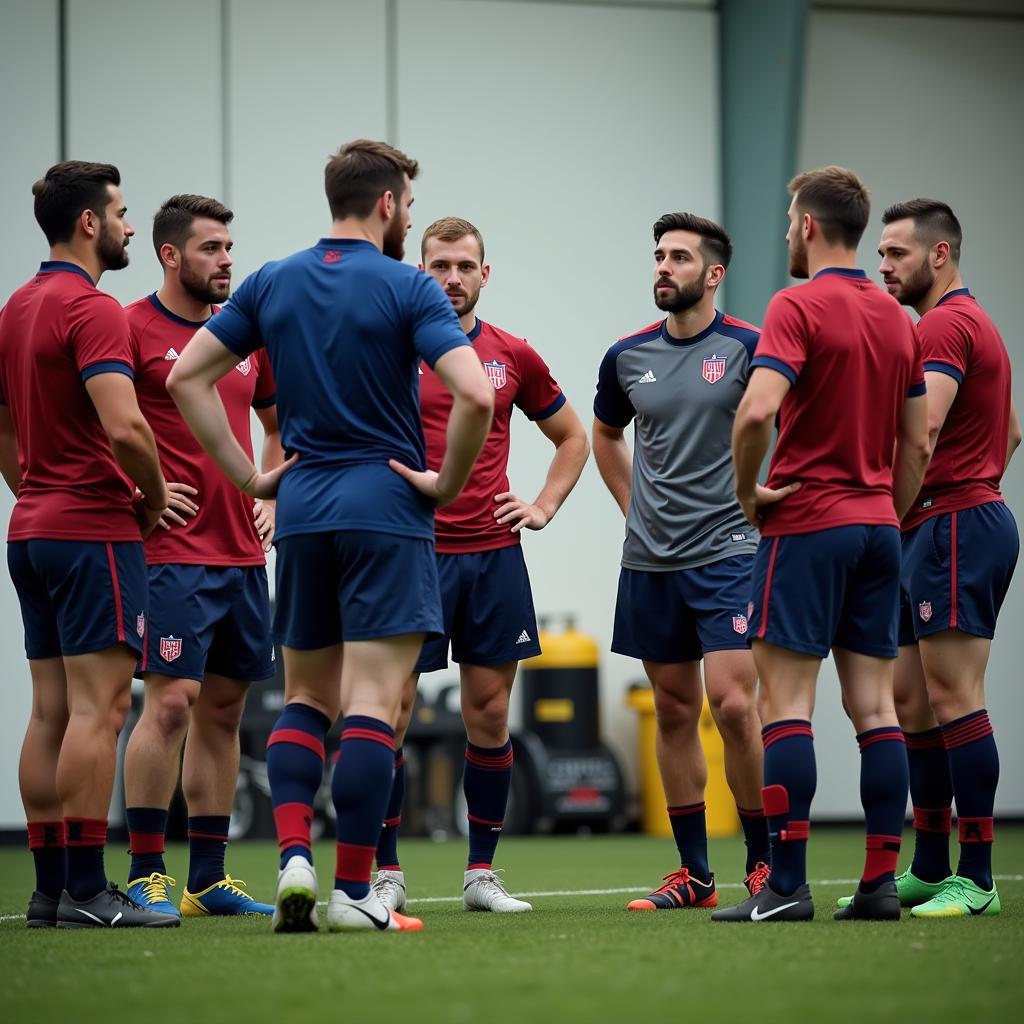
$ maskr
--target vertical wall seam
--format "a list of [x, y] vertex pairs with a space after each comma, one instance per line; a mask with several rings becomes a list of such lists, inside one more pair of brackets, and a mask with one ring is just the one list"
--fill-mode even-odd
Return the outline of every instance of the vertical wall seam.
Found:
[[385, 127], [386, 141], [393, 146], [398, 146], [398, 19], [397, 0], [386, 0], [385, 15], [386, 56], [385, 61], [386, 120]]
[[67, 0], [58, 0], [57, 5], [57, 143], [59, 163], [68, 159], [67, 153], [68, 135], [67, 129], [68, 115], [68, 73], [66, 65], [67, 61]]
[[231, 74], [230, 19], [230, 0], [220, 0], [220, 55], [221, 85], [221, 128], [220, 132], [221, 154], [221, 200], [226, 206], [231, 207], [231, 111], [230, 107], [231, 97], [230, 78]]

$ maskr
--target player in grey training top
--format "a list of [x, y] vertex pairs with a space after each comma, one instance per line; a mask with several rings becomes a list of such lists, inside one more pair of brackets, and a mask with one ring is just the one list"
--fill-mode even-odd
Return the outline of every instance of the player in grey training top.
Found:
[[[657, 719], [657, 757], [681, 865], [656, 892], [629, 904], [630, 909], [647, 910], [715, 906], [715, 881], [708, 865], [704, 799], [707, 770], [697, 731], [703, 696], [701, 658], [710, 707], [725, 744], [726, 774], [737, 803], [747, 843], [747, 887], [758, 892], [768, 878], [768, 835], [761, 805], [762, 751], [756, 707], [756, 674], [746, 638], [751, 565], [759, 536], [747, 523], [734, 497], [731, 434], [734, 414], [744, 392], [759, 331], [714, 309], [714, 296], [725, 275], [733, 246], [720, 226], [687, 212], [663, 215], [655, 225], [655, 303], [668, 318], [612, 345], [601, 365], [594, 409], [593, 450], [601, 475], [627, 519], [612, 650], [641, 659], [654, 690]], [[632, 456], [623, 434], [631, 419], [635, 422], [635, 444]]]

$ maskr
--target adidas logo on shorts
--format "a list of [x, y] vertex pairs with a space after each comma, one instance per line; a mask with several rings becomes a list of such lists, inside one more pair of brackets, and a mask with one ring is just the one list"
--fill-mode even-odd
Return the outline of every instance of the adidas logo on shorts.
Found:
[[524, 629], [519, 636], [516, 642], [516, 645], [531, 642], [531, 638], [525, 629]]

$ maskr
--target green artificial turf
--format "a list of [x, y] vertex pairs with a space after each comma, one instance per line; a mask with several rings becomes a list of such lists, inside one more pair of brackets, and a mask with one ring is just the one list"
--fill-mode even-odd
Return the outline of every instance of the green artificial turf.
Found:
[[[1020, 960], [1024, 936], [1024, 828], [1001, 828], [995, 853], [1003, 913], [993, 918], [917, 921], [905, 914], [900, 924], [831, 921], [835, 902], [860, 871], [862, 838], [855, 830], [814, 830], [808, 864], [818, 915], [810, 924], [712, 925], [708, 911], [625, 912], [627, 901], [654, 887], [674, 863], [671, 841], [637, 836], [505, 838], [498, 851], [512, 893], [536, 893], [532, 915], [466, 914], [460, 905], [464, 845], [411, 839], [400, 846], [411, 902], [407, 911], [424, 919], [423, 933], [274, 935], [266, 919], [189, 919], [177, 930], [144, 932], [27, 930], [22, 917], [34, 876], [27, 850], [0, 849], [0, 1019], [11, 1022], [49, 1020], [171, 1022], [397, 1021], [484, 1024], [596, 1021], [828, 1021], [983, 1022], [1015, 1019], [1024, 993]], [[269, 843], [246, 842], [230, 848], [228, 870], [247, 881], [252, 895], [272, 902], [277, 850]], [[744, 849], [739, 838], [711, 841], [723, 905], [740, 901]], [[333, 849], [324, 843], [316, 850], [323, 896], [331, 887]], [[182, 885], [187, 874], [185, 848], [170, 848], [167, 869]], [[121, 852], [110, 851], [107, 862], [113, 878], [128, 866]], [[580, 890], [630, 890], [626, 892], [581, 894]]]

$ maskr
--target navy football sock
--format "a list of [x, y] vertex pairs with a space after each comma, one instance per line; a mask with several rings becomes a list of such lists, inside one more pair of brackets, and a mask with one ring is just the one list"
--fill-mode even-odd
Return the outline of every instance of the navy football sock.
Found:
[[397, 849], [398, 836], [401, 822], [401, 814], [405, 791], [405, 771], [403, 750], [400, 746], [395, 750], [394, 761], [394, 775], [388, 804], [376, 852], [377, 869], [399, 871], [400, 867]]
[[771, 845], [771, 887], [778, 895], [789, 896], [806, 882], [806, 851], [809, 834], [809, 813], [816, 787], [816, 765], [811, 722], [804, 720], [780, 720], [764, 727], [762, 733], [765, 751], [764, 766], [765, 785], [762, 794]]
[[104, 865], [104, 853], [108, 823], [106, 819], [91, 819], [79, 817], [65, 817], [66, 838], [67, 876], [66, 887], [70, 896], [79, 902], [91, 899], [108, 886]]
[[709, 882], [711, 873], [708, 861], [706, 819], [706, 806], [703, 801], [696, 804], [672, 806], [667, 808], [674, 838], [680, 858], [680, 867], [688, 869], [691, 875], [702, 882]]
[[189, 860], [188, 890], [192, 893], [200, 892], [225, 878], [225, 856], [229, 835], [230, 816], [190, 816], [188, 820]]
[[948, 757], [942, 738], [942, 729], [938, 727], [921, 732], [904, 734], [907, 748], [910, 794], [913, 807], [913, 822], [915, 833], [915, 845], [911, 870], [916, 877], [927, 882], [939, 882], [952, 874], [949, 852], [953, 793]]
[[33, 856], [36, 876], [36, 890], [54, 899], [59, 899], [66, 882], [66, 859], [65, 826], [63, 820], [44, 822], [28, 822], [28, 843]]
[[294, 855], [301, 855], [312, 862], [310, 830], [313, 818], [313, 803], [323, 780], [324, 738], [331, 724], [327, 717], [312, 707], [299, 703], [290, 703], [284, 708], [267, 742], [267, 766], [282, 866]]
[[514, 755], [510, 739], [502, 747], [486, 748], [466, 742], [463, 787], [467, 802], [469, 839], [467, 868], [490, 868], [503, 825], [511, 783]]
[[771, 865], [771, 855], [767, 821], [763, 808], [750, 809], [737, 807], [737, 811], [743, 831], [746, 850], [746, 874], [753, 872], [759, 862]]
[[869, 730], [857, 736], [861, 754], [860, 793], [865, 815], [866, 855], [860, 886], [863, 892], [873, 892], [879, 885], [894, 880], [899, 854], [909, 786], [906, 750], [902, 730], [894, 726]]
[[959, 824], [960, 857], [956, 873], [973, 881], [983, 889], [990, 890], [993, 885], [991, 863], [993, 837], [993, 817], [994, 801], [999, 775], [998, 753], [989, 717], [984, 708], [941, 726], [948, 756]]
[[128, 877], [130, 881], [147, 878], [153, 873], [166, 874], [164, 855], [165, 851], [165, 835], [169, 810], [160, 808], [128, 807], [125, 812], [130, 844], [131, 863]]
[[332, 780], [332, 795], [337, 817], [337, 837], [335, 886], [354, 899], [361, 899], [369, 893], [370, 872], [391, 790], [394, 767], [394, 730], [383, 721], [367, 716], [345, 717], [338, 757]]

